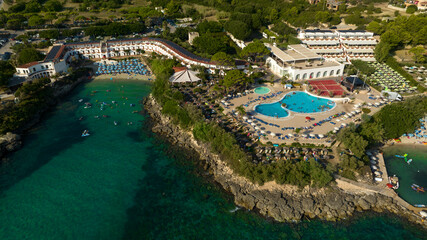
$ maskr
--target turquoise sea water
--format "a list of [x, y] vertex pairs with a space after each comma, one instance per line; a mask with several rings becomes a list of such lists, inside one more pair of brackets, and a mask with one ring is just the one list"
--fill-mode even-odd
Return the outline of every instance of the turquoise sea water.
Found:
[[[427, 145], [401, 145], [397, 144], [393, 146], [386, 148], [384, 152], [384, 157], [386, 161], [387, 170], [389, 175], [395, 175], [399, 177], [400, 188], [395, 191], [405, 200], [412, 204], [422, 204], [427, 205]], [[426, 192], [416, 192], [410, 187], [413, 183], [425, 188]], [[407, 159], [412, 159], [412, 163], [407, 164], [404, 159], [396, 157], [394, 155], [403, 155], [406, 153], [408, 154]]]
[[[235, 207], [230, 196], [213, 183], [191, 155], [165, 142], [151, 133], [142, 115], [132, 112], [140, 109], [139, 100], [150, 92], [149, 86], [140, 82], [97, 81], [80, 86], [61, 104], [45, 117], [44, 121], [25, 138], [25, 147], [10, 156], [8, 161], [0, 165], [0, 239], [189, 239], [377, 239], [423, 239], [426, 234], [413, 225], [401, 220], [397, 216], [365, 214], [345, 222], [331, 223], [314, 220], [293, 224], [277, 223], [259, 216], [255, 213], [244, 210], [233, 211]], [[102, 111], [96, 101], [110, 103], [117, 100], [117, 105], [105, 106]], [[79, 136], [84, 129], [88, 129], [92, 134], [85, 138]], [[92, 108], [84, 109], [84, 102], [92, 102]], [[113, 125], [113, 121], [118, 121], [118, 126]], [[81, 121], [77, 120], [82, 116], [86, 118]], [[137, 104], [132, 108], [131, 103]], [[108, 115], [108, 119], [101, 116]]]
[[[335, 106], [335, 102], [329, 100], [324, 98], [320, 98], [312, 96], [304, 92], [298, 91], [287, 93], [280, 101], [266, 104], [260, 104], [255, 107], [255, 111], [261, 114], [272, 117], [276, 117], [280, 118], [289, 116], [288, 110], [299, 113], [314, 113], [326, 111], [331, 109]], [[285, 102], [286, 107], [281, 106]]]

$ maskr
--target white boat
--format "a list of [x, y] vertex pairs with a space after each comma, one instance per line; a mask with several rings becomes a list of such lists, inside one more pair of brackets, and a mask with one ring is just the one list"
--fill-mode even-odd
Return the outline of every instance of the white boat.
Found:
[[384, 180], [380, 177], [375, 177], [375, 181], [377, 182], [381, 182]]

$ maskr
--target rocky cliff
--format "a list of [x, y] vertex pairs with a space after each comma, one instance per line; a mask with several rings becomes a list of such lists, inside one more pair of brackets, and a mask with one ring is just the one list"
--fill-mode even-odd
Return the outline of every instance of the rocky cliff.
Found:
[[372, 191], [360, 191], [344, 190], [335, 186], [320, 189], [308, 187], [308, 186], [303, 189], [288, 185], [279, 185], [274, 182], [269, 182], [261, 186], [252, 183], [243, 177], [238, 176], [222, 161], [218, 155], [212, 153], [209, 146], [196, 141], [191, 132], [185, 131], [174, 125], [167, 116], [161, 114], [160, 107], [151, 96], [145, 99], [144, 103], [147, 113], [151, 116], [153, 123], [152, 131], [156, 133], [166, 135], [168, 140], [173, 144], [196, 151], [205, 162], [205, 169], [214, 176], [215, 181], [222, 185], [224, 189], [232, 193], [236, 204], [250, 210], [258, 210], [262, 215], [271, 217], [278, 221], [298, 221], [305, 217], [310, 218], [319, 218], [324, 220], [333, 221], [347, 218], [357, 212], [368, 210], [379, 212], [385, 211], [406, 216], [409, 220], [425, 225], [419, 217], [404, 208], [391, 198]]

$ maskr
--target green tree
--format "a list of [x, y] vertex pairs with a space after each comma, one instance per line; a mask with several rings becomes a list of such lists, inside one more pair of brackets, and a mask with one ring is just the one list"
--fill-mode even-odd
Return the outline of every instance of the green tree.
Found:
[[415, 13], [418, 9], [416, 5], [411, 5], [406, 8], [406, 13], [411, 14]]
[[425, 62], [426, 58], [425, 59], [426, 50], [425, 48], [421, 46], [417, 46], [410, 49], [409, 52], [413, 54], [414, 55], [413, 57], [415, 62], [421, 63]]
[[236, 69], [234, 70], [228, 71], [225, 77], [220, 82], [220, 84], [226, 88], [227, 92], [229, 92], [233, 90], [240, 89], [243, 87], [245, 88], [251, 83], [251, 79], [247, 77], [246, 76], [242, 71]]
[[391, 46], [387, 43], [381, 41], [376, 47], [374, 51], [375, 53], [375, 57], [378, 62], [383, 62], [389, 57], [390, 49], [391, 51]]
[[264, 57], [269, 55], [271, 53], [270, 52], [266, 46], [260, 41], [254, 41], [246, 46], [240, 53], [240, 56], [243, 58], [248, 59], [246, 58], [251, 58], [255, 61], [261, 61]]
[[223, 28], [222, 27], [221, 23], [220, 23], [216, 21], [208, 21], [206, 20], [198, 24], [196, 29], [200, 34], [211, 33], [221, 32]]
[[15, 69], [9, 62], [5, 61], [0, 61], [0, 70], [1, 68], [0, 75], [0, 88], [3, 88], [7, 86], [10, 78], [12, 77], [15, 72]]
[[41, 17], [38, 15], [35, 15], [31, 16], [28, 20], [28, 25], [31, 26], [39, 26], [44, 24], [45, 20]]
[[41, 5], [35, 0], [33, 0], [31, 1], [27, 3], [26, 2], [25, 8], [25, 12], [30, 13], [37, 13], [41, 11]]
[[43, 6], [44, 6], [45, 11], [50, 12], [58, 12], [62, 10], [62, 7], [63, 9], [62, 3], [57, 0], [47, 0], [49, 1], [45, 2]]
[[223, 52], [218, 52], [214, 54], [211, 59], [212, 61], [221, 65], [228, 66], [235, 66], [235, 62], [233, 58], [229, 55]]
[[381, 35], [385, 30], [383, 25], [376, 21], [373, 21], [369, 23], [366, 28], [367, 30], [375, 33], [376, 34]]
[[325, 23], [329, 22], [331, 18], [331, 14], [327, 11], [318, 11], [315, 16], [316, 21], [320, 22]]
[[236, 107], [236, 109], [238, 112], [240, 116], [242, 116], [246, 115], [246, 111], [244, 107], [242, 106], [244, 105], [239, 105], [241, 106]]
[[250, 33], [251, 35], [251, 30], [250, 30], [248, 25], [245, 23], [241, 21], [235, 20], [230, 20], [232, 21], [228, 21], [225, 25], [225, 29], [229, 32], [236, 38], [240, 40], [244, 40], [249, 37]]
[[222, 35], [216, 35], [208, 33], [200, 36], [194, 39], [193, 44], [199, 52], [204, 53], [210, 55], [212, 55], [218, 52], [227, 52], [228, 48], [227, 42], [228, 40], [226, 36]]
[[44, 56], [44, 55], [40, 53], [40, 52], [33, 48], [25, 48], [19, 52], [17, 59], [18, 64], [24, 64], [32, 62], [37, 61], [43, 60]]
[[166, 8], [167, 8], [166, 14], [167, 12], [167, 14], [172, 16], [178, 14], [181, 10], [181, 6], [178, 2], [177, 4], [174, 0], [172, 0], [167, 4]]

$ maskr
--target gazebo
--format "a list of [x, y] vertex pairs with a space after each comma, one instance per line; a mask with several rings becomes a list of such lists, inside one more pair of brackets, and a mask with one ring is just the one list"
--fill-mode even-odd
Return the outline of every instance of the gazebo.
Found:
[[186, 69], [188, 68], [184, 68], [180, 71], [178, 71], [173, 74], [169, 79], [170, 82], [175, 83], [179, 83], [196, 82], [201, 81], [201, 79], [200, 78], [196, 76], [196, 72]]

